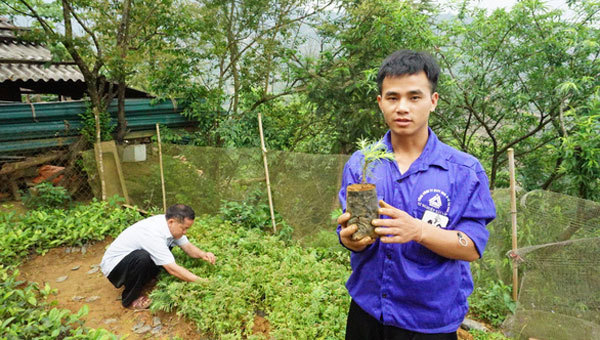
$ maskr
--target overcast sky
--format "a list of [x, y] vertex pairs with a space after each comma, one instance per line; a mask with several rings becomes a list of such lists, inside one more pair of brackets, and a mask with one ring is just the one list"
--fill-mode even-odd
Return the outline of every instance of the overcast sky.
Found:
[[[517, 2], [517, 0], [479, 0], [479, 7], [480, 7], [492, 10], [501, 7], [505, 8], [509, 8]], [[567, 9], [566, 0], [546, 0], [546, 5], [549, 7], [554, 8]]]

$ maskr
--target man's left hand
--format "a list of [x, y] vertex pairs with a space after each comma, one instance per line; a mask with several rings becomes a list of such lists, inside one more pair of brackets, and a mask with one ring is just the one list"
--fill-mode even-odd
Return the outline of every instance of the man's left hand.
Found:
[[375, 233], [381, 236], [380, 239], [382, 243], [405, 243], [412, 241], [420, 242], [422, 240], [423, 224], [422, 226], [423, 221], [414, 218], [406, 212], [396, 208], [388, 204], [381, 199], [379, 202], [380, 207], [379, 214], [391, 217], [388, 219], [374, 219], [371, 224], [375, 226]]
[[212, 264], [215, 264], [216, 260], [216, 258], [214, 254], [210, 252], [203, 252], [200, 254], [200, 258]]

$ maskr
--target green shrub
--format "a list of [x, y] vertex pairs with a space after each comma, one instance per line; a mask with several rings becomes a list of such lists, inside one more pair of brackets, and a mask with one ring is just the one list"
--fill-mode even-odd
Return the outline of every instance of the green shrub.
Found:
[[469, 297], [470, 313], [477, 316], [479, 318], [487, 321], [495, 327], [499, 327], [509, 313], [514, 313], [516, 305], [511, 296], [512, 288], [506, 285], [501, 281], [495, 281], [484, 287], [475, 287], [473, 294]]
[[[264, 230], [272, 230], [272, 224], [269, 206], [263, 202], [265, 201], [262, 191], [256, 190], [249, 195], [242, 202], [232, 201], [227, 201], [223, 200], [218, 213], [226, 220], [249, 229], [254, 228], [258, 228]], [[280, 214], [275, 211], [274, 213], [278, 234], [282, 239], [291, 240], [293, 229], [283, 218]]]
[[29, 209], [48, 209], [66, 207], [71, 201], [71, 197], [65, 188], [61, 186], [54, 186], [53, 184], [46, 182], [42, 182], [29, 190], [22, 198], [23, 204]]
[[343, 264], [336, 259], [324, 257], [313, 248], [304, 248], [293, 242], [286, 243], [277, 236], [271, 235], [258, 228], [243, 228], [217, 217], [204, 217], [198, 219], [195, 226], [186, 234], [201, 248], [213, 252], [217, 257], [217, 263], [213, 266], [186, 256], [179, 250], [174, 251], [177, 261], [200, 277], [209, 278], [207, 283], [190, 284], [182, 282], [168, 275], [164, 275], [151, 295], [153, 309], [169, 311], [175, 309], [196, 323], [200, 331], [220, 339], [261, 338], [251, 333], [255, 314], [264, 313], [271, 326], [269, 334], [272, 339], [338, 339], [344, 334], [347, 309], [350, 299], [343, 284], [350, 273], [347, 253]]

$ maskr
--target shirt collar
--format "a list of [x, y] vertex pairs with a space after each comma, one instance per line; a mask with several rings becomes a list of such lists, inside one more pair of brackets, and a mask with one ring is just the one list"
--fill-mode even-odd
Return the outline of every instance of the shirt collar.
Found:
[[[448, 166], [446, 156], [441, 153], [441, 149], [440, 147], [441, 143], [436, 135], [430, 127], [428, 127], [428, 139], [426, 145], [421, 154], [410, 167], [419, 170], [425, 170], [432, 165], [438, 166], [448, 171]], [[389, 152], [394, 152], [391, 142], [391, 132], [389, 129], [384, 136], [383, 141]]]

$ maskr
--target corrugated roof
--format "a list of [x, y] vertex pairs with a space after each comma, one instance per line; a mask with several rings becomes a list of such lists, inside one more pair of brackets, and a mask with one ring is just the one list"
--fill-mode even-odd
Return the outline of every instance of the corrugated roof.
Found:
[[0, 59], [13, 59], [24, 60], [47, 61], [51, 61], [52, 56], [50, 50], [42, 46], [24, 42], [16, 41], [11, 40], [13, 39], [0, 39]]
[[8, 63], [0, 63], [0, 82], [9, 81], [75, 81], [84, 81], [83, 77], [76, 65], [46, 64], [42, 63], [38, 64]]

